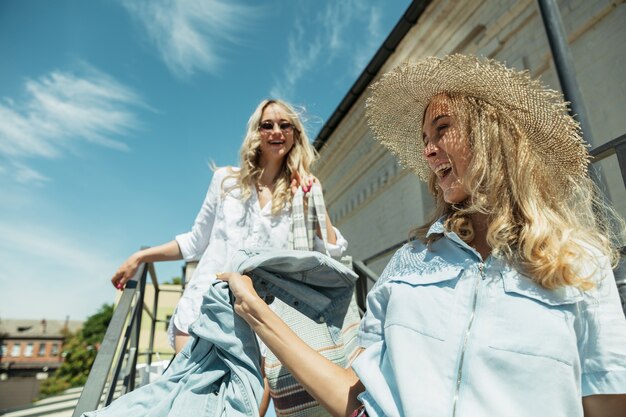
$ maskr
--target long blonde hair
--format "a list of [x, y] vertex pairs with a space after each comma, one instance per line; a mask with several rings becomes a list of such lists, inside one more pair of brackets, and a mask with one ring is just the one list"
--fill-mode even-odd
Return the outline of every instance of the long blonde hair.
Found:
[[470, 197], [461, 205], [452, 205], [445, 202], [441, 190], [436, 184], [436, 177], [431, 173], [428, 186], [436, 201], [434, 214], [426, 224], [412, 231], [411, 237], [429, 243], [441, 236], [426, 236], [429, 227], [441, 216], [446, 216], [445, 227], [468, 243], [475, 237], [470, 217], [474, 213], [485, 213], [488, 218], [487, 241], [494, 255], [501, 256], [544, 288], [553, 289], [564, 286], [574, 286], [586, 291], [595, 285], [589, 274], [584, 275], [582, 265], [586, 262], [596, 263], [597, 252], [607, 256], [615, 266], [619, 256], [617, 247], [624, 239], [624, 222], [606, 202], [590, 177], [574, 176], [558, 171], [558, 167], [541, 159], [517, 122], [504, 110], [478, 98], [449, 94], [453, 113], [468, 139], [472, 154], [463, 183]]
[[310, 142], [298, 113], [292, 106], [285, 102], [277, 99], [268, 99], [261, 101], [250, 117], [247, 124], [247, 131], [240, 150], [240, 170], [231, 172], [227, 178], [236, 178], [236, 183], [233, 188], [241, 189], [242, 200], [250, 199], [253, 190], [257, 185], [263, 173], [263, 169], [260, 165], [260, 149], [261, 141], [259, 129], [263, 112], [269, 105], [276, 104], [282, 107], [288, 115], [290, 121], [294, 126], [294, 144], [284, 159], [280, 172], [275, 180], [272, 198], [272, 214], [278, 214], [292, 198], [290, 184], [294, 173], [298, 173], [302, 179], [311, 173], [311, 167], [317, 158], [317, 154]]

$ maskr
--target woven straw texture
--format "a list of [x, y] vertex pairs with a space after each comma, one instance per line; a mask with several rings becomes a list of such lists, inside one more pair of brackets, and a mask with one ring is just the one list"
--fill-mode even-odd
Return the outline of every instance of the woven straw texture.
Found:
[[539, 81], [531, 79], [527, 71], [517, 71], [508, 68], [496, 61], [470, 56], [456, 54], [442, 58], [428, 57], [415, 62], [402, 64], [384, 75], [370, 87], [370, 96], [366, 102], [366, 112], [369, 126], [377, 139], [395, 155], [403, 167], [413, 170], [426, 182], [430, 171], [423, 157], [422, 125], [425, 110], [433, 96], [444, 93], [456, 93], [481, 99], [506, 112], [515, 120], [547, 168], [573, 176], [586, 175], [588, 162], [588, 153], [580, 132], [579, 125], [567, 112], [568, 108], [559, 92], [545, 88]]

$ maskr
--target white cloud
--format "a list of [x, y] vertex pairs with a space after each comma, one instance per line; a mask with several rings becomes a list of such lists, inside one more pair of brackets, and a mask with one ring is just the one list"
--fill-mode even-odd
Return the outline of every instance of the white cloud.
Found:
[[179, 77], [185, 77], [193, 74], [197, 71], [215, 71], [222, 60], [220, 48], [224, 42], [237, 44], [236, 34], [254, 14], [258, 14], [259, 7], [246, 7], [222, 0], [120, 0], [127, 10], [141, 23], [169, 70]]
[[50, 179], [31, 168], [20, 163], [15, 163], [13, 167], [13, 175], [17, 182], [24, 184], [31, 184], [40, 185], [46, 182], [50, 181]]
[[[362, 0], [345, 0], [338, 2], [330, 2], [324, 9], [316, 11], [313, 17], [305, 22], [301, 20], [294, 21], [294, 28], [288, 39], [288, 46], [289, 56], [285, 71], [275, 83], [270, 92], [272, 96], [291, 100], [298, 83], [306, 77], [307, 73], [318, 71], [322, 68], [333, 68], [333, 72], [338, 70], [337, 60], [346, 59], [353, 63], [341, 68], [353, 69], [337, 76], [356, 76], [361, 72], [380, 44], [382, 37], [380, 25], [381, 10], [368, 4]], [[306, 27], [307, 21], [311, 23]]]
[[97, 240], [67, 231], [56, 231], [47, 226], [35, 226], [31, 224], [10, 224], [4, 221], [0, 226], [0, 295], [0, 318], [48, 318], [63, 319], [67, 314], [73, 319], [82, 319], [96, 312], [99, 306], [113, 301], [115, 292], [108, 279], [117, 266], [117, 262], [100, 247]]
[[302, 22], [298, 18], [294, 23], [294, 33], [288, 39], [288, 43], [289, 61], [286, 70], [280, 83], [275, 84], [270, 91], [270, 97], [283, 98], [289, 99], [289, 97], [293, 95], [295, 86], [305, 73], [311, 69], [319, 59], [324, 47], [322, 37], [318, 34], [312, 34], [315, 36], [306, 44], [306, 38], [313, 35], [305, 32]]
[[83, 141], [118, 150], [128, 150], [127, 144], [114, 138], [132, 133], [141, 126], [131, 107], [147, 107], [136, 93], [107, 75], [84, 64], [84, 75], [55, 71], [35, 80], [27, 79], [24, 86], [24, 97], [22, 102], [5, 96], [0, 103], [0, 159], [8, 160], [14, 169], [9, 170], [19, 182], [33, 182], [40, 183], [47, 180], [45, 176], [24, 165], [23, 160], [29, 158], [57, 158]]
[[372, 58], [375, 52], [380, 46], [381, 42], [384, 38], [381, 26], [381, 13], [379, 9], [373, 8], [369, 11], [369, 16], [367, 24], [367, 36], [363, 37], [363, 44], [361, 48], [357, 49], [354, 58], [353, 74], [355, 77], [359, 75]]

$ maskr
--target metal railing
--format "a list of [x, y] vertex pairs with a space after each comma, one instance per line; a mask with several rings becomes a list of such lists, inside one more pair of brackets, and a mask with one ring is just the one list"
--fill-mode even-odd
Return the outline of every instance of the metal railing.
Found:
[[[134, 390], [136, 382], [137, 366], [137, 360], [139, 356], [146, 355], [147, 367], [151, 365], [154, 353], [154, 341], [157, 322], [166, 322], [157, 318], [159, 292], [182, 292], [182, 290], [160, 289], [153, 263], [141, 265], [134, 277], [128, 281], [114, 312], [95, 360], [90, 371], [88, 378], [72, 417], [78, 417], [85, 412], [95, 410], [100, 407], [101, 401], [105, 407], [110, 404], [114, 398], [118, 381], [123, 374], [121, 394]], [[148, 349], [140, 352], [139, 347], [139, 338], [141, 329], [142, 313], [146, 313], [151, 322]], [[154, 298], [150, 308], [145, 301], [145, 289], [148, 274], [154, 287]], [[105, 386], [109, 380], [108, 388]]]
[[617, 159], [620, 169], [620, 171], [624, 187], [626, 188], [626, 133], [617, 138], [590, 150], [591, 160], [592, 163], [596, 163], [609, 157], [615, 155]]
[[363, 261], [355, 260], [353, 263], [353, 269], [359, 277], [356, 284], [355, 288], [356, 300], [360, 310], [361, 316], [363, 315], [366, 309], [366, 302], [367, 294], [371, 288], [377, 281], [378, 277]]

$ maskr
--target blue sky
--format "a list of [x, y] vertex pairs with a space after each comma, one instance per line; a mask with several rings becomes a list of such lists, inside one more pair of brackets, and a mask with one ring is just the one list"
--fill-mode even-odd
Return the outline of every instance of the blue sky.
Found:
[[[139, 246], [160, 244], [189, 229], [200, 206], [211, 177], [210, 161], [220, 165], [235, 165], [246, 122], [258, 102], [266, 97], [279, 97], [306, 108], [306, 126], [313, 139], [409, 5], [410, 0], [285, 0], [281, 1], [223, 0], [54, 0], [3, 0], [0, 4], [0, 278], [0, 318], [84, 319], [115, 297], [109, 278], [121, 262]], [[161, 281], [180, 274], [181, 262], [159, 264], [156, 271]]]

